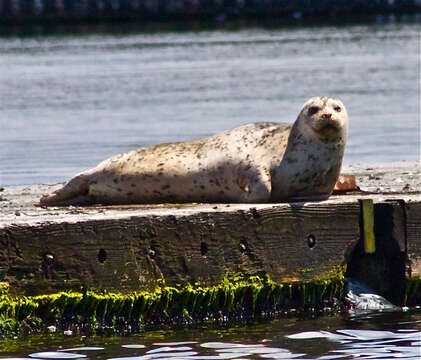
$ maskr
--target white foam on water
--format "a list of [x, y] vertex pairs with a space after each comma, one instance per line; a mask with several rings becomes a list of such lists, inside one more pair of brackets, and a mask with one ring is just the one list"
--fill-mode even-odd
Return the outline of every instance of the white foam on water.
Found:
[[49, 351], [47, 352], [43, 352], [33, 353], [29, 355], [29, 356], [33, 358], [50, 359], [71, 359], [84, 358], [87, 356], [86, 355], [70, 353], [55, 351]]
[[146, 359], [151, 359], [167, 357], [189, 357], [195, 355], [199, 354], [198, 353], [193, 351], [188, 351], [172, 352], [168, 350], [167, 350], [164, 352], [148, 354], [143, 357]]
[[417, 348], [412, 346], [395, 346], [391, 349], [394, 351], [403, 352], [401, 353], [408, 354], [413, 353], [419, 355], [421, 360], [421, 348]]
[[263, 358], [278, 359], [287, 359], [298, 358], [306, 355], [307, 354], [301, 353], [294, 354], [289, 352], [288, 353], [284, 352], [279, 352], [281, 353], [263, 354], [259, 356]]
[[219, 353], [240, 352], [246, 352], [252, 354], [265, 354], [274, 353], [285, 352], [289, 352], [289, 350], [281, 348], [261, 347], [234, 347], [236, 348], [231, 348], [217, 349], [216, 351], [221, 352]]
[[248, 345], [236, 343], [231, 343], [213, 342], [207, 342], [200, 344], [201, 347], [208, 348], [219, 349], [230, 348], [234, 348], [257, 347], [261, 347], [265, 346], [261, 344], [256, 344]]
[[147, 351], [146, 354], [150, 354], [162, 352], [177, 351], [188, 351], [193, 349], [190, 347], [185, 346], [173, 347], [165, 346], [167, 347], [161, 347]]
[[83, 347], [78, 347], [72, 348], [62, 349], [56, 350], [60, 352], [69, 351], [91, 351], [104, 350], [104, 347], [94, 347], [87, 346]]
[[232, 359], [244, 357], [251, 355], [250, 353], [237, 353], [233, 354], [229, 354], [211, 355], [203, 355], [191, 356], [185, 359], [188, 360], [215, 360], [228, 359]]
[[339, 333], [351, 336], [359, 340], [370, 340], [383, 339], [394, 338], [396, 337], [395, 333], [387, 331], [367, 330], [361, 330], [345, 329], [343, 330], [337, 330]]
[[194, 344], [199, 343], [196, 341], [183, 341], [179, 342], [170, 342], [154, 343], [151, 345], [162, 346], [172, 346], [183, 345]]
[[303, 332], [290, 335], [288, 335], [285, 337], [292, 339], [306, 339], [325, 338], [329, 338], [331, 334], [327, 332], [325, 333], [326, 332], [317, 331], [319, 332], [313, 331], [306, 331], [308, 332]]

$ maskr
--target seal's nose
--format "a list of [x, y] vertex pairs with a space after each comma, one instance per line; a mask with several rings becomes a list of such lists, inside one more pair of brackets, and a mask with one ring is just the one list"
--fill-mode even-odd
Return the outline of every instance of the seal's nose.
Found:
[[330, 113], [327, 113], [323, 114], [323, 119], [328, 120], [330, 120], [332, 116], [332, 114]]

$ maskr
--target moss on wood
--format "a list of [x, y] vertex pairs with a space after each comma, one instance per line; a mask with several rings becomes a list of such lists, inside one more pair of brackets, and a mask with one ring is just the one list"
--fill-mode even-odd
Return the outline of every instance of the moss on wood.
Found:
[[237, 275], [226, 278], [216, 286], [207, 287], [199, 283], [177, 287], [169, 287], [162, 283], [151, 291], [143, 291], [126, 294], [85, 290], [81, 292], [65, 292], [31, 297], [4, 295], [0, 296], [0, 334], [11, 335], [20, 332], [31, 332], [45, 330], [46, 326], [54, 325], [63, 330], [70, 329], [80, 333], [101, 332], [107, 331], [120, 333], [137, 332], [153, 326], [178, 325], [191, 325], [205, 323], [247, 322], [251, 320], [285, 315], [290, 312], [294, 313], [308, 311], [314, 312], [331, 310], [343, 292], [343, 274], [340, 270], [333, 278], [308, 282], [283, 284], [274, 282], [265, 274], [251, 276]]
[[421, 276], [415, 276], [417, 277], [407, 278], [405, 282], [405, 298], [404, 302], [406, 306], [419, 306], [421, 303]]

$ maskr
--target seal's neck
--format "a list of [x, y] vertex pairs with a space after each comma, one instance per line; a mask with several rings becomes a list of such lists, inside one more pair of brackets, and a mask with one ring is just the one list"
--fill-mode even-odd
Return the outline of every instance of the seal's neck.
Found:
[[319, 171], [323, 171], [333, 166], [338, 171], [340, 170], [344, 153], [346, 138], [346, 132], [340, 130], [335, 138], [331, 138], [328, 142], [315, 136], [314, 132], [306, 126], [301, 126], [297, 120], [290, 132], [288, 143], [284, 158], [281, 164], [281, 167], [288, 166], [288, 172], [302, 168], [303, 164], [307, 163], [309, 168]]

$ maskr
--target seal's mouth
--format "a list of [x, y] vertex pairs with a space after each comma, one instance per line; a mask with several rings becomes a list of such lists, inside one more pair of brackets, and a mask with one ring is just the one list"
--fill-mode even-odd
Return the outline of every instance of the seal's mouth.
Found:
[[315, 128], [316, 132], [321, 133], [332, 133], [336, 132], [340, 130], [341, 126], [340, 122], [332, 119], [328, 119], [330, 120], [321, 121], [315, 124]]
[[325, 119], [325, 120], [318, 123], [316, 128], [314, 129], [320, 139], [326, 140], [330, 139], [336, 136], [340, 131], [342, 127], [340, 121], [339, 121], [332, 119]]
[[329, 132], [333, 132], [339, 130], [339, 124], [335, 122], [329, 122], [329, 123], [322, 127], [321, 131], [324, 132], [328, 131]]

